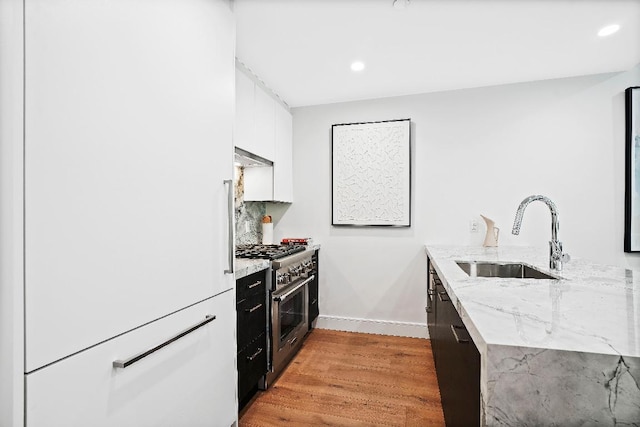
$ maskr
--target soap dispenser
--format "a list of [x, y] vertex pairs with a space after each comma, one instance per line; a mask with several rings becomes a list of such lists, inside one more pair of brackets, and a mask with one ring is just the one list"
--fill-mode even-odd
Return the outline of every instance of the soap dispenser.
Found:
[[498, 247], [499, 228], [495, 226], [495, 222], [492, 220], [482, 215], [480, 215], [486, 223], [486, 234], [485, 239], [483, 245], [485, 247]]

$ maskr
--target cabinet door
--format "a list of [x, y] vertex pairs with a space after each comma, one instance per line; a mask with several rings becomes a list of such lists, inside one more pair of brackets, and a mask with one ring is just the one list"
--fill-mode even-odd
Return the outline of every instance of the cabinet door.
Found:
[[255, 138], [255, 83], [243, 72], [236, 68], [235, 73], [236, 102], [235, 106], [234, 145], [245, 150], [255, 154], [260, 150], [257, 146], [257, 142]]
[[437, 320], [437, 338], [436, 367], [443, 409], [447, 426], [458, 426], [471, 427], [480, 425], [480, 363], [479, 354], [460, 317], [442, 285], [437, 285], [436, 289], [438, 293]]
[[233, 287], [233, 276], [224, 274], [228, 261], [228, 190], [222, 180], [232, 178], [233, 79], [234, 21], [231, 5], [222, 0], [139, 0], [27, 0], [25, 6], [25, 57], [25, 164], [26, 368], [28, 372], [206, 298]]
[[242, 300], [238, 300], [237, 307], [237, 343], [238, 351], [241, 351], [259, 335], [265, 333], [267, 320], [266, 305], [266, 294], [265, 292], [249, 296]]
[[274, 167], [271, 166], [267, 167], [247, 167], [244, 171], [244, 201], [270, 201], [274, 200], [273, 195], [273, 179]]
[[248, 400], [249, 392], [257, 385], [259, 381], [267, 372], [267, 347], [266, 332], [264, 332], [257, 337], [246, 347], [238, 352], [237, 360], [238, 372], [238, 399], [240, 405]]
[[291, 113], [278, 103], [276, 103], [275, 116], [275, 135], [276, 137], [274, 169], [274, 200], [284, 202], [293, 202], [293, 171], [292, 118]]
[[254, 153], [267, 159], [274, 161], [275, 157], [275, 107], [276, 103], [274, 99], [257, 84], [255, 90], [255, 135], [259, 151]]
[[436, 292], [435, 299], [437, 299], [436, 308], [437, 312], [435, 334], [435, 361], [443, 408], [450, 397], [453, 386], [454, 363], [452, 355], [452, 351], [455, 349], [453, 345], [453, 338], [449, 329], [449, 325], [451, 321], [453, 313], [455, 309], [442, 285], [436, 285], [435, 290]]
[[[26, 417], [29, 427], [87, 427], [121, 427], [230, 426], [236, 421], [235, 324], [234, 296], [231, 290], [217, 296], [51, 365], [26, 376]], [[201, 322], [208, 315], [217, 316], [214, 320], [125, 368], [113, 368], [113, 361], [130, 357], [162, 343], [172, 336]]]

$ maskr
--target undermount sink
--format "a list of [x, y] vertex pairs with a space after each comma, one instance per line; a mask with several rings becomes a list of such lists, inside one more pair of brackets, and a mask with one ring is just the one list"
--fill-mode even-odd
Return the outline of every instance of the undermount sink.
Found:
[[471, 277], [507, 278], [534, 279], [548, 279], [557, 280], [558, 278], [529, 265], [522, 263], [502, 263], [478, 261], [479, 262], [469, 261], [457, 261], [456, 264], [466, 273]]

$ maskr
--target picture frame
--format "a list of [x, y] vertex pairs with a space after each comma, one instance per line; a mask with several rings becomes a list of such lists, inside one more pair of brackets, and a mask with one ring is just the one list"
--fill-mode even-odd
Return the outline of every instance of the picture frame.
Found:
[[384, 121], [338, 124], [332, 125], [332, 226], [362, 226], [411, 227], [411, 119], [398, 119]]
[[626, 131], [625, 146], [625, 227], [624, 248], [625, 252], [640, 252], [640, 87], [630, 87], [625, 90]]

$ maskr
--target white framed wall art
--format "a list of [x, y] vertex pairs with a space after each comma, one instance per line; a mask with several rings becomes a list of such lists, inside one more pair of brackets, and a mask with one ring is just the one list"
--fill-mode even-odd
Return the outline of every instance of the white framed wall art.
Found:
[[341, 226], [386, 226], [409, 227], [411, 223], [411, 170], [410, 119], [343, 124], [332, 125], [332, 225]]

